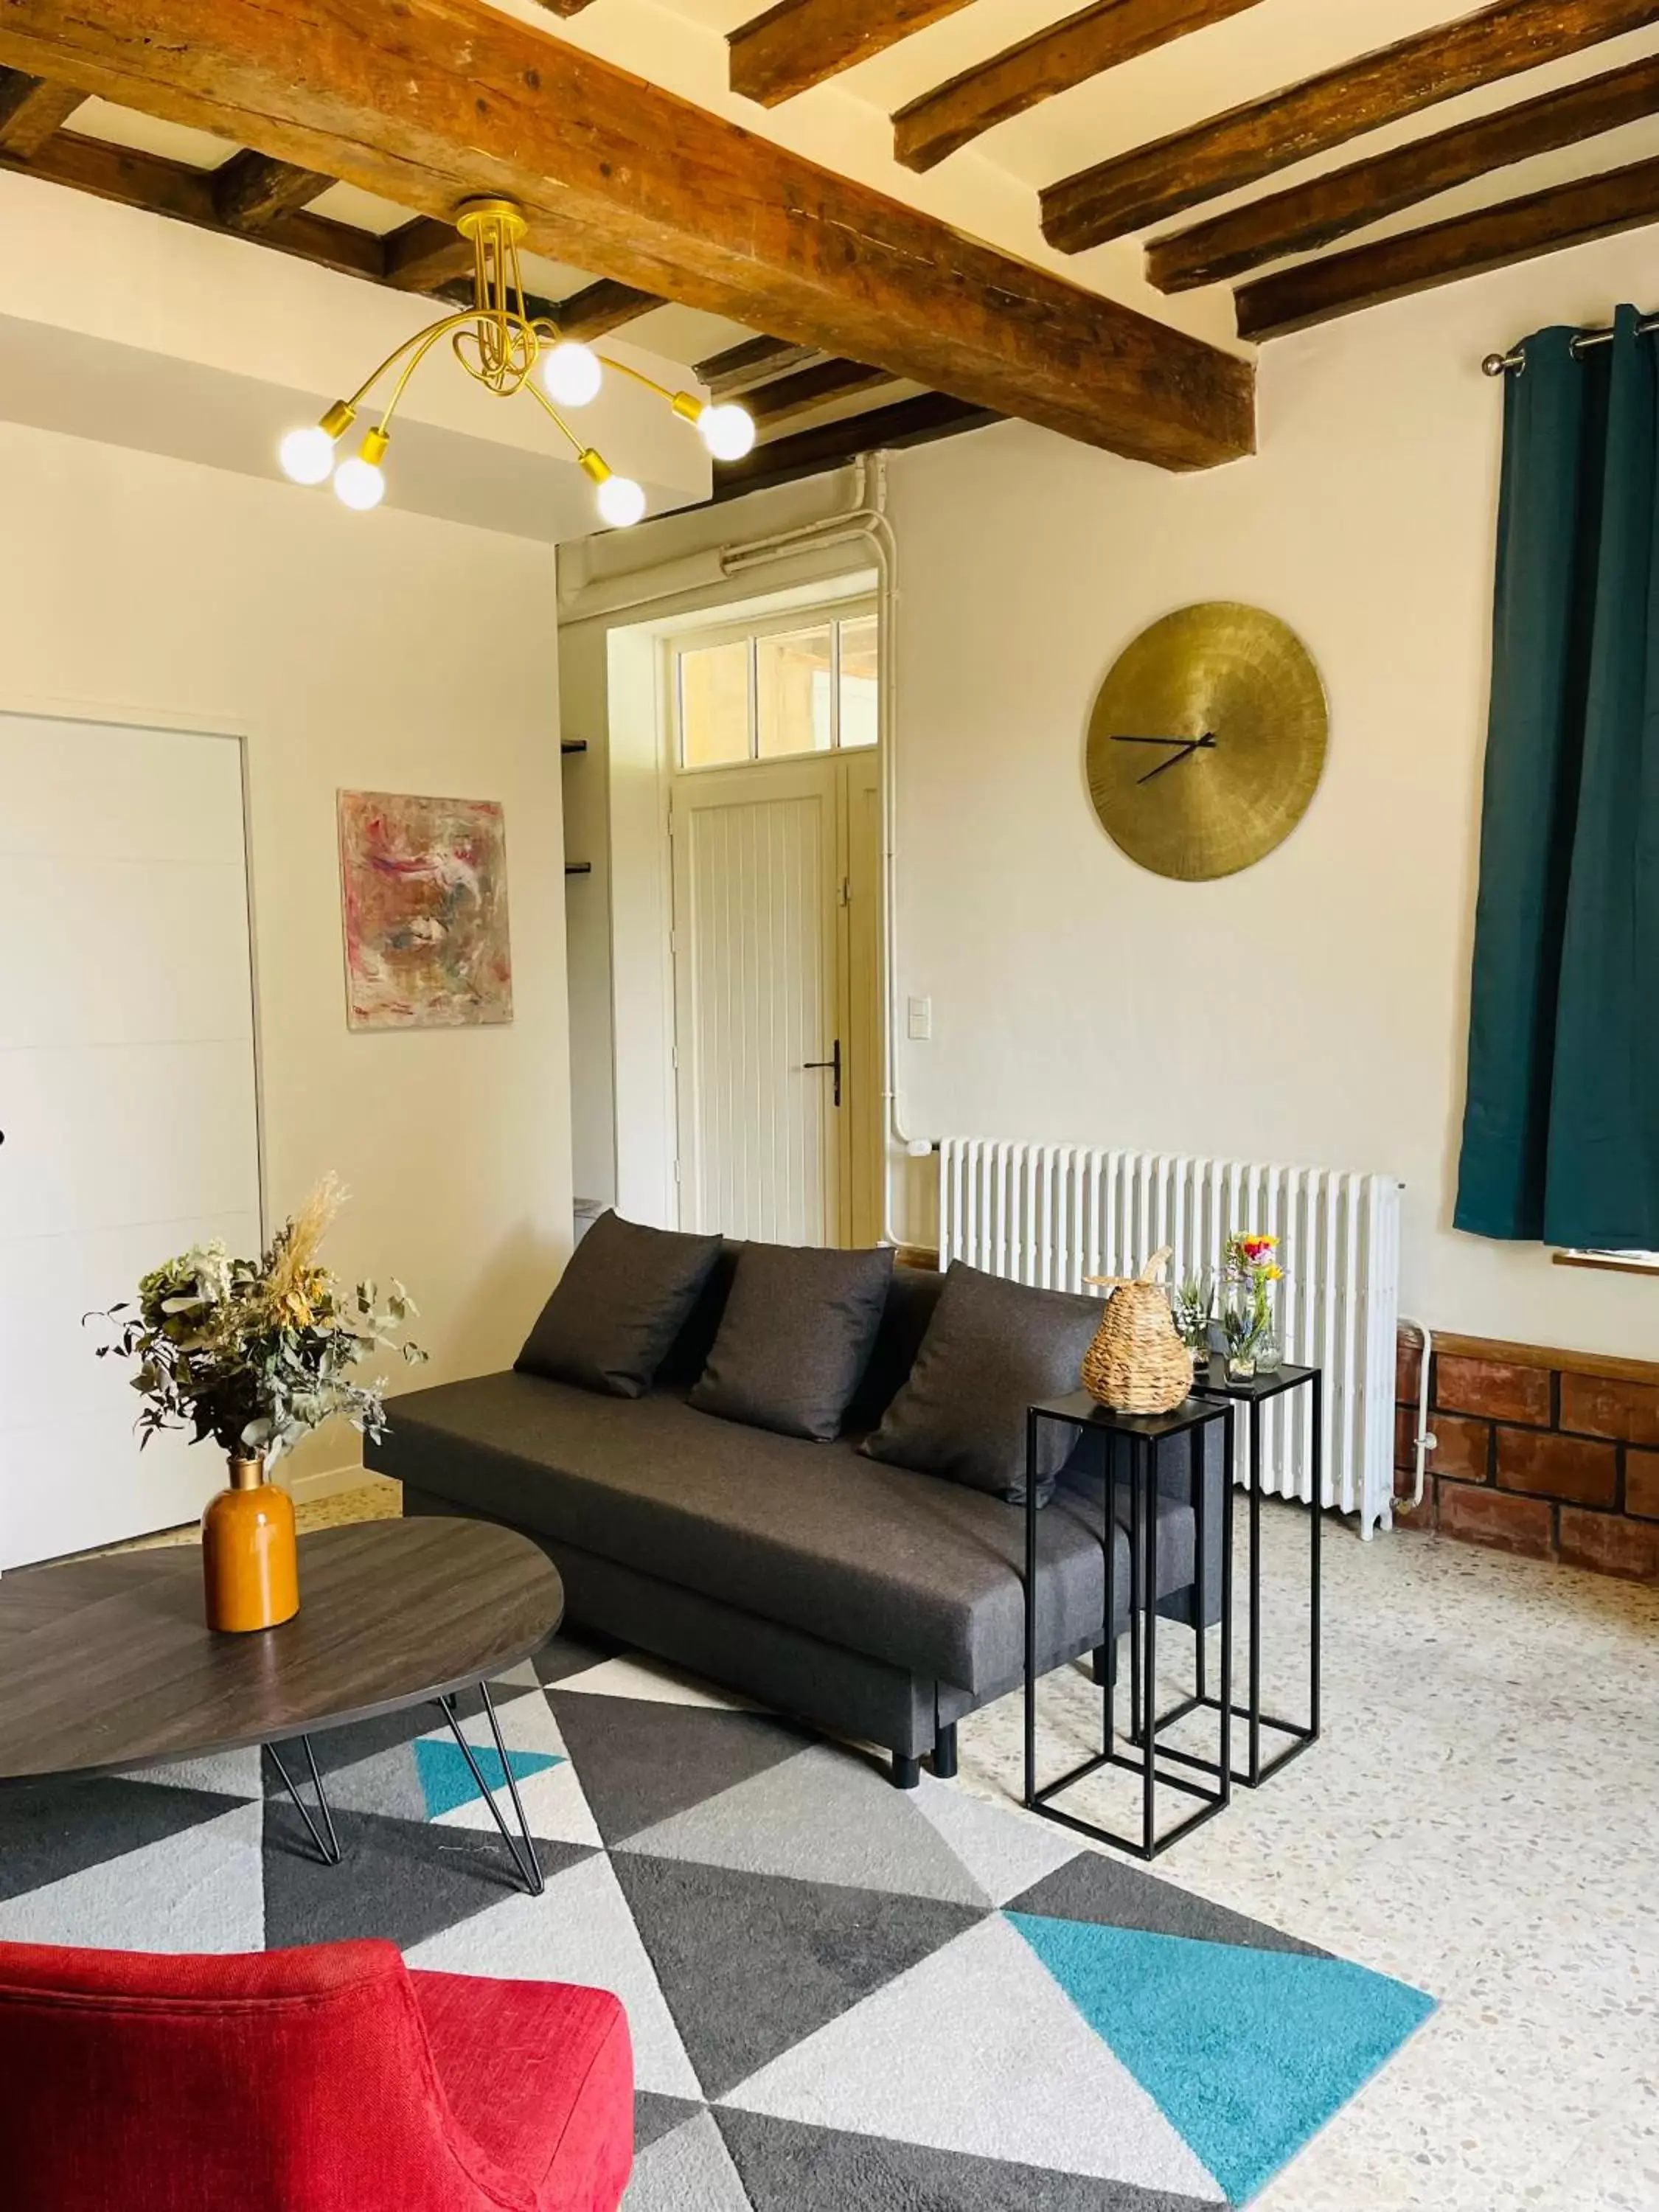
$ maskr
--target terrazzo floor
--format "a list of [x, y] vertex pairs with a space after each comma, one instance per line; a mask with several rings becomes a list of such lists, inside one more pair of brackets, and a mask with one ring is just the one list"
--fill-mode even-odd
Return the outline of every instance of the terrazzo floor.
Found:
[[[1434, 1993], [1441, 2008], [1374, 2082], [1256, 2200], [1263, 2212], [1659, 2212], [1659, 1591], [1404, 1532], [1365, 1544], [1332, 1521], [1325, 1541], [1324, 1735], [1317, 1747], [1157, 1862], [1160, 1877]], [[1044, 1684], [1038, 1759], [1045, 1780], [1098, 1748], [1099, 1692], [1071, 1670]], [[962, 1724], [962, 1779], [1004, 1803], [1019, 1789], [1023, 1711], [1016, 1697]], [[1290, 1508], [1264, 1509], [1264, 1560], [1270, 1589], [1304, 1587], [1306, 1521]], [[1266, 1651], [1269, 1710], [1298, 1712], [1299, 1623], [1288, 1650]], [[1086, 1784], [1066, 1799], [1069, 1809], [1125, 1826], [1126, 1800]], [[1172, 1634], [1173, 1657], [1190, 1662], [1191, 1639]]]
[[[1324, 1736], [1318, 1747], [1158, 1861], [1160, 1877], [1434, 1993], [1441, 2008], [1382, 2074], [1256, 2201], [1271, 2212], [1659, 2212], [1659, 1591], [1406, 1533], [1364, 1544], [1333, 1521], [1325, 1542]], [[1263, 1511], [1264, 1561], [1273, 1599], [1264, 1666], [1270, 1710], [1299, 1711], [1304, 1626], [1280, 1595], [1305, 1588], [1306, 1519], [1272, 1504]], [[1018, 1792], [1023, 1705], [1016, 1696], [962, 1726], [962, 1784], [1006, 1806]], [[1038, 1754], [1046, 1776], [1097, 1749], [1098, 1693], [1080, 1670], [1044, 1682]], [[304, 1528], [398, 1512], [397, 1486], [380, 1481], [300, 1507]], [[1127, 1808], [1116, 1784], [1084, 1785], [1066, 1801], [1073, 1810], [1121, 1824]], [[1191, 1639], [1169, 1635], [1171, 1693]]]

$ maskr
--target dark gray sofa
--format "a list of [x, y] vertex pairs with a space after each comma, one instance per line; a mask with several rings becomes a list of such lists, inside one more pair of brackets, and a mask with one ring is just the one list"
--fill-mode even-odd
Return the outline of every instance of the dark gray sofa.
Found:
[[[937, 1772], [954, 1771], [956, 1725], [963, 1716], [1013, 1689], [1023, 1677], [1025, 1511], [978, 1491], [866, 1458], [856, 1449], [908, 1373], [944, 1281], [939, 1274], [896, 1268], [871, 1364], [838, 1442], [817, 1444], [697, 1413], [684, 1401], [713, 1338], [734, 1261], [728, 1252], [648, 1395], [629, 1401], [514, 1371], [431, 1388], [395, 1400], [386, 1435], [365, 1450], [368, 1465], [403, 1482], [404, 1514], [458, 1514], [507, 1522], [539, 1540], [564, 1578], [568, 1618], [814, 1723], [890, 1749], [896, 1783], [915, 1784], [921, 1755], [932, 1752]], [[1047, 1669], [1103, 1645], [1104, 1471], [1067, 1469], [1038, 1521], [1039, 1657]], [[1157, 1591], [1161, 1613], [1191, 1621], [1195, 1595], [1191, 1463], [1184, 1443], [1159, 1469]], [[1126, 1503], [1115, 1487], [1115, 1640], [1127, 1625], [1130, 1580]], [[1209, 1528], [1219, 1533], [1219, 1453], [1208, 1463]], [[1204, 1615], [1215, 1618], [1219, 1545], [1211, 1545]]]

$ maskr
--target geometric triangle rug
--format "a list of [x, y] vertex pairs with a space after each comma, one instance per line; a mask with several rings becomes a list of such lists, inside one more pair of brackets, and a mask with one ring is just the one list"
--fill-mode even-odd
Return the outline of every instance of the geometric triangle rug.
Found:
[[[1424, 1994], [1218, 1906], [931, 1776], [902, 1794], [860, 1755], [644, 1662], [563, 1637], [493, 1686], [504, 1746], [546, 1884], [534, 1899], [514, 1886], [490, 1808], [445, 1723], [428, 1709], [380, 1717], [315, 1738], [344, 1857], [323, 1866], [277, 1780], [239, 1753], [117, 1778], [41, 1783], [0, 1795], [0, 1938], [213, 1953], [369, 1935], [398, 1941], [413, 1968], [611, 1987], [628, 2009], [639, 2093], [636, 2164], [624, 2212], [1181, 2212], [1248, 2202], [1387, 2061], [1433, 2008]], [[477, 1701], [461, 1699], [460, 1723], [490, 1791], [505, 1802], [507, 1774]]]

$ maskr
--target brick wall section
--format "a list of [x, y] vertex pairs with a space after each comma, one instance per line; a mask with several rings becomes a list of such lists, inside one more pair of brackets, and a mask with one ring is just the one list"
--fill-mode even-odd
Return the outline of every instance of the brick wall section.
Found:
[[[1430, 1429], [1436, 1437], [1422, 1509], [1402, 1510], [1402, 1523], [1520, 1554], [1641, 1580], [1659, 1580], [1659, 1365], [1452, 1337], [1436, 1351], [1430, 1379]], [[1409, 1501], [1422, 1367], [1421, 1347], [1402, 1334], [1397, 1362], [1397, 1490]]]

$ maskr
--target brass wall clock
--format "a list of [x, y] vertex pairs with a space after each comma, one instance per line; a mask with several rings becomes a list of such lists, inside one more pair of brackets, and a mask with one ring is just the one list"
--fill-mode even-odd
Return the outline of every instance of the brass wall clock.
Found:
[[1108, 675], [1094, 706], [1086, 748], [1091, 798], [1103, 829], [1129, 857], [1155, 873], [1189, 882], [1231, 875], [1265, 857], [1287, 836], [1309, 806], [1323, 771], [1328, 734], [1328, 706], [1320, 672], [1305, 647], [1286, 624], [1271, 614], [1241, 604], [1221, 602], [1189, 606], [1154, 623], [1130, 645]]

